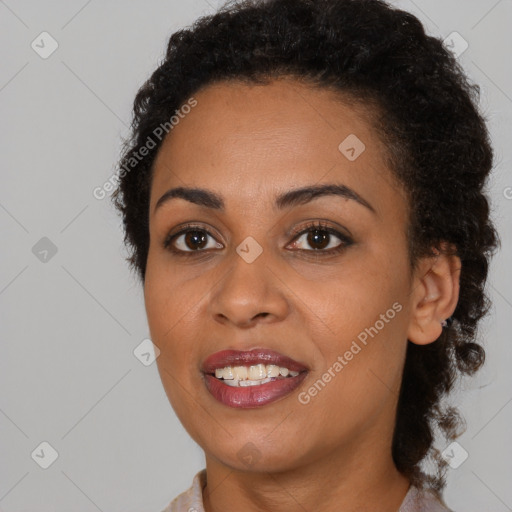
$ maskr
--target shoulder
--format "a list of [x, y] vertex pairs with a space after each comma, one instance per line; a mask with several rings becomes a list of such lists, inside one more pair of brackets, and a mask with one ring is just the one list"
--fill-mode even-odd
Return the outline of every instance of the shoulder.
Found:
[[411, 486], [398, 512], [452, 512], [432, 491], [418, 489], [417, 487]]
[[194, 476], [191, 487], [177, 496], [162, 512], [204, 512], [202, 496], [202, 491], [206, 483], [206, 469], [203, 469]]

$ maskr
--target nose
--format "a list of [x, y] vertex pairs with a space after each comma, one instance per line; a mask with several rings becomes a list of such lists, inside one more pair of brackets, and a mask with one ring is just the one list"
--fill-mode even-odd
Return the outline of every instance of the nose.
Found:
[[210, 302], [210, 312], [216, 321], [223, 324], [230, 324], [243, 328], [247, 328], [253, 326], [259, 322], [270, 323], [283, 320], [289, 312], [289, 303], [285, 294], [286, 287], [271, 268], [267, 264], [263, 254], [251, 263], [248, 263], [235, 252], [226, 273], [215, 287]]

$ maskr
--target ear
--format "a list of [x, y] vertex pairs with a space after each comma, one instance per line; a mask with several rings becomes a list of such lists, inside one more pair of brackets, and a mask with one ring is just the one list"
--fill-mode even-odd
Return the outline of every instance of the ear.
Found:
[[448, 246], [443, 243], [443, 252], [434, 249], [435, 256], [426, 257], [421, 260], [414, 275], [413, 286], [411, 294], [411, 314], [408, 335], [408, 339], [415, 344], [424, 345], [431, 343], [438, 339], [442, 332], [442, 321], [450, 317], [455, 310], [459, 297], [459, 288], [461, 264], [460, 258], [452, 253], [444, 252]]

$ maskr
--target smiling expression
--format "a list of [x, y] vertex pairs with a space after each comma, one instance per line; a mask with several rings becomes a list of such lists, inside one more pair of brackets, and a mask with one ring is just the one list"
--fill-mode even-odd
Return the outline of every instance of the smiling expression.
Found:
[[[239, 452], [250, 442], [258, 449], [261, 467], [282, 471], [341, 450], [348, 457], [356, 454], [362, 440], [377, 450], [390, 450], [397, 398], [405, 356], [413, 281], [407, 247], [408, 204], [403, 190], [397, 185], [387, 164], [386, 151], [363, 108], [327, 91], [284, 78], [263, 86], [224, 82], [205, 87], [196, 94], [197, 105], [173, 130], [165, 140], [155, 160], [150, 203], [150, 241], [144, 289], [147, 316], [153, 342], [160, 348], [158, 367], [167, 396], [184, 427], [209, 456], [230, 467], [244, 468]], [[261, 406], [241, 408], [225, 404], [210, 392], [203, 366], [209, 356], [223, 350], [248, 351], [255, 349], [270, 350], [292, 359], [308, 370], [293, 390]], [[331, 378], [305, 405], [298, 398], [331, 369]], [[373, 333], [357, 353], [350, 348], [366, 328]], [[377, 323], [395, 303], [401, 308], [389, 321]], [[347, 350], [355, 354], [339, 370], [332, 370]], [[364, 151], [351, 151], [343, 142], [364, 143]]]

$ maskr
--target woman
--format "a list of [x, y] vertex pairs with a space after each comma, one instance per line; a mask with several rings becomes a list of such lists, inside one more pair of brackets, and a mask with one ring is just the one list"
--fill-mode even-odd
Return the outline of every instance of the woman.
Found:
[[[141, 279], [152, 340], [159, 349], [158, 367], [167, 396], [184, 427], [205, 452], [206, 468], [195, 476], [192, 487], [173, 501], [165, 511], [267, 510], [271, 511], [312, 510], [447, 511], [441, 495], [446, 464], [434, 446], [434, 431], [441, 428], [447, 444], [457, 437], [461, 419], [443, 403], [457, 374], [473, 374], [484, 361], [484, 352], [475, 338], [476, 325], [490, 305], [483, 291], [490, 258], [498, 243], [483, 190], [493, 163], [487, 128], [476, 107], [477, 91], [439, 40], [427, 36], [418, 19], [379, 0], [254, 0], [232, 5], [171, 36], [165, 60], [136, 95], [132, 139], [125, 144], [114, 201], [123, 218], [130, 263]], [[423, 472], [423, 462], [434, 461], [435, 472]]]

